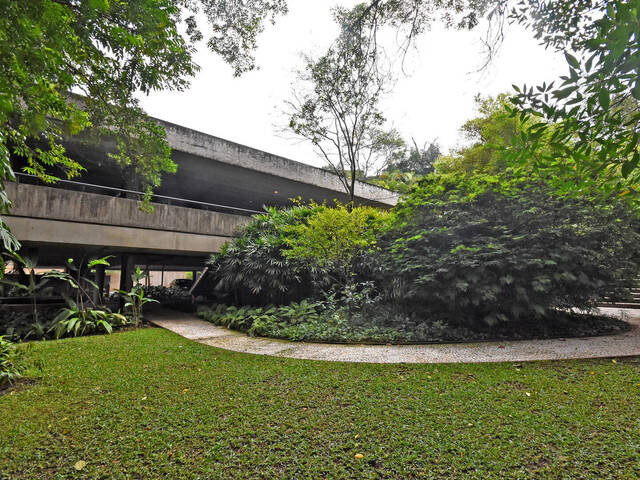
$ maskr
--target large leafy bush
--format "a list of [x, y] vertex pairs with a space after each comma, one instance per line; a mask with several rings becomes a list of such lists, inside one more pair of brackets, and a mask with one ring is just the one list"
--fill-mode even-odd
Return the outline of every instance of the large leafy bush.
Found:
[[606, 296], [623, 295], [640, 270], [640, 223], [636, 215], [623, 205], [613, 202], [603, 206], [591, 201], [554, 196], [538, 185], [527, 188], [510, 183], [506, 185], [492, 177], [473, 177], [471, 181], [452, 176], [426, 181], [410, 195], [400, 207], [397, 225], [386, 237], [381, 284], [385, 285], [389, 299], [406, 307], [423, 310], [440, 318], [467, 323], [530, 320], [552, 315], [561, 308], [592, 308]]
[[351, 210], [344, 206], [330, 207], [323, 205], [312, 204], [295, 206], [289, 209], [269, 208], [266, 213], [255, 216], [250, 224], [242, 229], [235, 240], [225, 245], [220, 253], [213, 256], [209, 263], [213, 275], [221, 284], [222, 289], [235, 295], [234, 302], [254, 305], [283, 304], [308, 298], [316, 298], [335, 285], [344, 285], [356, 272], [361, 253], [374, 247], [379, 230], [383, 228], [385, 215], [370, 207], [356, 207]]
[[301, 223], [321, 206], [297, 206], [290, 209], [269, 208], [266, 213], [254, 216], [251, 222], [239, 231], [236, 239], [224, 245], [220, 253], [213, 255], [208, 263], [213, 276], [220, 282], [223, 290], [234, 294], [236, 302], [257, 304], [284, 303], [289, 299], [303, 298], [312, 294], [312, 279], [320, 283], [324, 282], [323, 272], [309, 268], [297, 261], [288, 259], [283, 253], [288, 247], [286, 240], [287, 233], [290, 228]]
[[285, 240], [289, 248], [283, 252], [287, 259], [297, 260], [329, 273], [333, 282], [340, 286], [350, 285], [354, 282], [359, 258], [362, 254], [375, 251], [378, 237], [385, 227], [389, 214], [378, 209], [366, 206], [351, 208], [341, 205], [334, 208], [319, 208], [303, 222], [291, 227]]

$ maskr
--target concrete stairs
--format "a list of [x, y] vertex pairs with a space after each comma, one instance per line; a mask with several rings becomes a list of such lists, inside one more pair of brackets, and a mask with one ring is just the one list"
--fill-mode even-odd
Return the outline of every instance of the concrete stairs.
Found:
[[632, 288], [631, 293], [631, 297], [628, 301], [616, 302], [603, 302], [600, 306], [607, 307], [623, 308], [636, 309], [640, 309], [640, 279], [636, 279], [636, 287]]

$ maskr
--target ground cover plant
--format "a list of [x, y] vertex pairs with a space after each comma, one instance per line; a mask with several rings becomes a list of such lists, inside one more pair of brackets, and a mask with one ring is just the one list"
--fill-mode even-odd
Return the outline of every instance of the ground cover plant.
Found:
[[489, 325], [483, 322], [468, 324], [451, 323], [444, 320], [429, 320], [422, 311], [400, 310], [397, 306], [380, 305], [357, 312], [351, 312], [343, 306], [330, 306], [322, 302], [303, 301], [284, 306], [271, 306], [262, 307], [218, 305], [198, 308], [197, 316], [216, 325], [244, 332], [251, 336], [261, 336], [296, 341], [339, 343], [398, 344], [457, 342], [488, 340], [514, 340], [593, 336], [615, 334], [629, 330], [629, 324], [618, 318], [595, 314], [558, 312], [544, 318], [530, 321]]
[[[498, 479], [545, 478], [634, 479], [640, 477], [640, 431], [637, 413], [640, 406], [640, 360], [636, 358], [575, 361], [456, 365], [381, 365], [305, 361], [234, 353], [198, 344], [157, 328], [35, 343], [29, 356], [43, 365], [43, 376], [34, 384], [18, 386], [0, 396], [0, 473], [13, 479], [66, 478], [403, 478]], [[73, 469], [78, 461], [87, 462], [81, 471]]]
[[23, 365], [21, 365], [22, 352], [17, 349], [16, 345], [11, 342], [4, 337], [0, 335], [0, 390], [8, 385], [13, 383], [22, 376], [23, 370]]

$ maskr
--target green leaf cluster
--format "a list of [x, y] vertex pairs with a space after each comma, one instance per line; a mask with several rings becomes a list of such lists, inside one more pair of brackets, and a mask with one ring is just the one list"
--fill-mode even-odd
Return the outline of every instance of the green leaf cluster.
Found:
[[398, 208], [402, 214], [395, 228], [382, 241], [382, 274], [378, 281], [385, 286], [389, 301], [424, 308], [436, 315], [471, 323], [481, 321], [491, 324], [548, 316], [558, 309], [591, 309], [606, 296], [624, 295], [640, 270], [640, 223], [636, 214], [625, 205], [613, 202], [605, 206], [589, 200], [561, 197], [538, 185], [522, 186], [507, 185], [507, 189], [497, 180], [475, 176], [466, 181], [443, 177], [419, 188]]
[[22, 376], [24, 368], [22, 361], [22, 352], [18, 350], [16, 345], [4, 338], [4, 336], [0, 336], [0, 388], [13, 383]]
[[544, 118], [547, 123], [523, 132], [521, 144], [517, 148], [517, 155], [531, 158], [539, 144], [539, 139], [544, 136], [550, 149], [543, 159], [545, 163], [553, 165], [557, 172], [575, 170], [583, 178], [595, 180], [607, 189], [619, 193], [635, 193], [640, 183], [638, 136], [638, 125], [640, 121], [640, 49], [637, 39], [640, 34], [640, 8], [635, 0], [587, 1], [556, 0], [552, 2], [524, 1], [511, 11], [510, 19], [532, 29], [543, 43], [563, 53], [567, 62], [568, 72], [557, 81], [535, 87], [526, 85], [516, 88], [517, 95], [511, 101], [518, 107], [512, 112], [514, 117], [525, 119], [535, 115]]
[[286, 258], [302, 262], [320, 269], [330, 272], [334, 281], [341, 285], [346, 285], [352, 282], [356, 272], [356, 261], [359, 255], [373, 253], [376, 249], [377, 238], [385, 228], [390, 217], [388, 213], [375, 208], [365, 206], [350, 208], [343, 205], [338, 205], [333, 208], [320, 208], [303, 223], [295, 225], [288, 229], [285, 241], [288, 247], [283, 253]]

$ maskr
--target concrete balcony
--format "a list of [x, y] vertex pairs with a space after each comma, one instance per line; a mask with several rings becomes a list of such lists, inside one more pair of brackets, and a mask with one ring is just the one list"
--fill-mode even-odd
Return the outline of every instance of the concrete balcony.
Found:
[[153, 214], [140, 211], [138, 201], [133, 199], [22, 183], [7, 183], [7, 195], [13, 202], [12, 213], [4, 218], [16, 237], [25, 245], [37, 247], [42, 251], [71, 246], [109, 253], [133, 252], [138, 253], [182, 255], [202, 257], [217, 251], [233, 235], [235, 230], [249, 221], [248, 216], [163, 204], [154, 204]]

